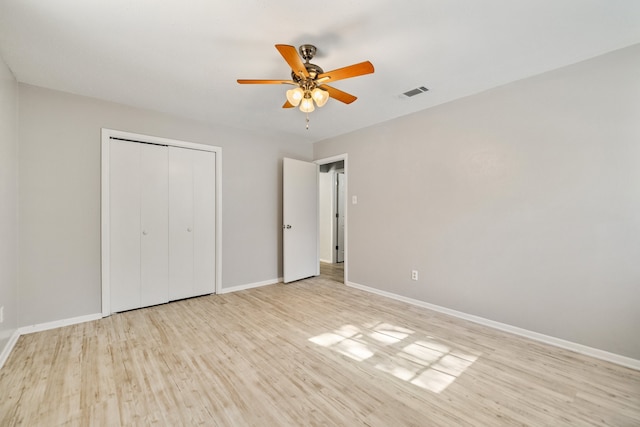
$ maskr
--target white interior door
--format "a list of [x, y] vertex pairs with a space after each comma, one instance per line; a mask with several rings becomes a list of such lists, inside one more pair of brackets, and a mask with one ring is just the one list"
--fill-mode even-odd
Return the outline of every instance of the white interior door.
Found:
[[140, 153], [139, 144], [122, 141], [111, 141], [110, 146], [110, 237], [110, 270], [111, 288], [110, 297], [111, 311], [116, 312], [128, 310], [140, 307], [140, 257], [141, 239], [140, 210], [140, 197], [141, 185], [139, 172], [140, 160]]
[[319, 275], [318, 244], [318, 169], [317, 164], [292, 159], [283, 158], [283, 260], [284, 282], [287, 283], [309, 277]]
[[169, 228], [170, 249], [169, 260], [169, 299], [174, 300], [186, 298], [193, 296], [194, 271], [193, 267], [194, 249], [194, 233], [193, 212], [194, 194], [192, 150], [174, 147], [169, 147], [169, 213], [170, 217]]
[[110, 280], [111, 284], [110, 303], [112, 312], [122, 311], [168, 302], [168, 287], [167, 264], [168, 259], [167, 212], [167, 147], [114, 140], [110, 144]]
[[211, 152], [191, 150], [193, 158], [194, 198], [194, 212], [193, 216], [194, 226], [194, 274], [193, 295], [201, 295], [214, 293], [216, 280], [216, 251], [215, 247], [216, 239], [216, 154]]
[[141, 302], [142, 307], [164, 303], [168, 302], [168, 211], [167, 207], [168, 199], [168, 152], [166, 146], [143, 144], [137, 144], [141, 151], [140, 173], [141, 189], [140, 199], [141, 237], [141, 248], [140, 252], [141, 268], [140, 274]]
[[169, 276], [169, 300], [176, 300], [215, 292], [216, 270], [216, 154], [212, 152], [175, 147], [169, 147], [169, 233], [170, 239]]

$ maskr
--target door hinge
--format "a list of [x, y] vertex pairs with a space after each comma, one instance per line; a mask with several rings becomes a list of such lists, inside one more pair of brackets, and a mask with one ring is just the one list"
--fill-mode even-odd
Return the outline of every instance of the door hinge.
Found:
[[339, 246], [336, 246], [335, 249], [338, 250], [339, 250]]
[[335, 217], [336, 215], [336, 218], [339, 218], [339, 213], [336, 213]]

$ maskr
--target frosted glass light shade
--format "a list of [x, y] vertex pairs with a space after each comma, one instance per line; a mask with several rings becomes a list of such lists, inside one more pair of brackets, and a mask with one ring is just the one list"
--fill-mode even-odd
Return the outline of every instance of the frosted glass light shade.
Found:
[[304, 96], [304, 91], [299, 87], [289, 90], [286, 91], [286, 97], [288, 102], [294, 106], [298, 106], [303, 98]]
[[309, 113], [314, 111], [315, 109], [312, 98], [308, 97], [310, 98], [304, 97], [306, 98], [303, 98], [300, 104], [300, 109], [302, 112]]
[[324, 90], [319, 88], [315, 88], [312, 92], [311, 95], [313, 99], [319, 107], [323, 107], [325, 105], [329, 98], [329, 94], [328, 92]]

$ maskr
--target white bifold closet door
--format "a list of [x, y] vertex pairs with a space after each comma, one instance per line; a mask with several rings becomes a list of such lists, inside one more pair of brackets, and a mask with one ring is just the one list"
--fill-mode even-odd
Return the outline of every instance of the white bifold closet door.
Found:
[[117, 140], [111, 140], [110, 145], [110, 240], [111, 311], [116, 312], [168, 302], [168, 209], [168, 150], [166, 146], [146, 144]]
[[176, 300], [215, 292], [216, 271], [215, 266], [215, 227], [216, 221], [215, 212], [216, 160], [214, 152], [174, 147], [168, 147], [169, 155], [169, 300]]

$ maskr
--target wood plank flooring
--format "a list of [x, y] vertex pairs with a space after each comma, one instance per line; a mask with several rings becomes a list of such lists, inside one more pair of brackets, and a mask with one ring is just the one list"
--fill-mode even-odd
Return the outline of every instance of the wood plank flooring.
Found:
[[483, 426], [512, 425], [543, 426], [640, 426], [640, 376], [639, 372], [354, 289], [322, 276], [286, 285], [280, 284], [228, 294], [207, 296], [119, 314], [93, 322], [22, 336], [0, 373], [0, 425], [46, 426], [185, 425], [230, 426]]
[[326, 278], [336, 281], [340, 283], [344, 283], [344, 263], [330, 263], [320, 262], [320, 274]]

